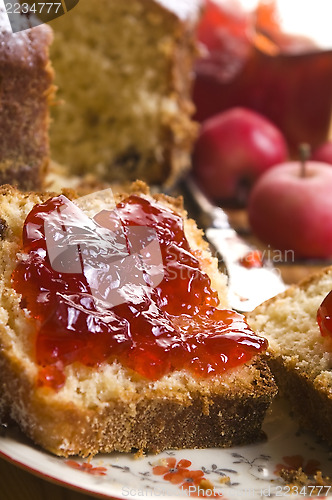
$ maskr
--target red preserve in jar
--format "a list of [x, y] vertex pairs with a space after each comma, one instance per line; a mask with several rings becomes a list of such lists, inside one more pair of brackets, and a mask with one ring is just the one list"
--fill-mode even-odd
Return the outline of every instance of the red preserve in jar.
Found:
[[[146, 379], [155, 380], [175, 370], [186, 370], [198, 376], [207, 377], [218, 374], [244, 363], [267, 349], [267, 341], [253, 333], [241, 315], [233, 311], [218, 309], [219, 300], [216, 292], [212, 290], [209, 277], [201, 270], [199, 260], [192, 251], [185, 236], [181, 216], [152, 200], [133, 195], [117, 205], [115, 210], [104, 210], [89, 220], [78, 208], [62, 195], [35, 207], [26, 218], [23, 231], [23, 251], [27, 256], [17, 264], [12, 276], [14, 288], [22, 295], [22, 307], [27, 307], [40, 326], [36, 335], [35, 354], [39, 369], [38, 385], [58, 390], [65, 382], [64, 366], [73, 363], [80, 363], [87, 366], [97, 366], [105, 362], [117, 361]], [[96, 262], [89, 261], [80, 271], [62, 272], [52, 266], [45, 235], [45, 222], [50, 220], [50, 215], [65, 208], [70, 217], [69, 235], [78, 243], [83, 226], [88, 227], [93, 238], [92, 252]], [[143, 272], [143, 280], [138, 285], [137, 276], [141, 261], [127, 258], [133, 254], [131, 235], [136, 227], [153, 228], [157, 237], [163, 264], [163, 280], [153, 287]], [[127, 256], [114, 261], [114, 256], [105, 254], [103, 245], [98, 246], [98, 237], [102, 238], [106, 230], [123, 232]], [[117, 288], [125, 299], [114, 306], [96, 296], [90, 284], [96, 289], [101, 288], [105, 298], [109, 288]], [[125, 282], [121, 283], [122, 268], [128, 271]], [[61, 229], [54, 229], [55, 241], [59, 241]], [[81, 261], [84, 254], [82, 249], [77, 253]], [[120, 239], [114, 238], [118, 248]], [[120, 280], [117, 286], [115, 276]]]
[[[241, 11], [240, 5], [234, 0], [217, 1], [205, 0], [206, 10], [198, 30], [198, 36], [205, 49], [195, 68], [194, 100], [197, 111], [196, 119], [202, 121], [229, 108], [241, 106], [252, 109], [266, 116], [282, 131], [287, 140], [292, 156], [297, 157], [299, 144], [305, 142], [315, 148], [327, 139], [330, 125], [332, 105], [332, 36], [330, 36], [330, 45], [322, 47], [313, 39], [299, 34], [289, 34], [283, 31], [279, 10], [281, 2], [273, 0], [262, 0], [254, 12]], [[282, 2], [289, 11], [293, 8], [295, 18], [300, 20], [306, 15], [309, 27], [314, 24], [318, 26], [325, 20], [323, 11], [312, 2], [313, 15], [310, 17], [298, 0], [294, 9], [294, 2]], [[331, 12], [326, 16], [331, 19]]]

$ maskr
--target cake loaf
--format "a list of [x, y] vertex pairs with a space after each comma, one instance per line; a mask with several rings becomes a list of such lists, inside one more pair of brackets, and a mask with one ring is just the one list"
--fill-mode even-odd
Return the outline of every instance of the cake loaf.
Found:
[[[156, 452], [170, 448], [222, 447], [251, 442], [260, 438], [262, 421], [276, 391], [276, 386], [264, 359], [265, 341], [249, 330], [241, 315], [220, 308], [225, 304], [226, 282], [194, 222], [187, 218], [180, 201], [161, 196], [152, 198], [141, 183], [134, 185], [132, 192], [117, 196], [117, 211], [127, 224], [133, 213], [141, 213], [140, 219], [156, 228], [161, 249], [165, 243], [159, 234], [170, 235], [168, 256], [174, 254], [166, 269], [164, 281], [154, 289], [143, 287], [145, 298], [140, 300], [141, 287], [124, 285], [127, 303], [117, 305], [111, 310], [91, 308], [92, 298], [80, 276], [67, 275], [67, 284], [62, 288], [64, 275], [49, 277], [54, 272], [44, 260], [42, 228], [39, 223], [50, 219], [49, 207], [73, 206], [62, 197], [49, 200], [50, 194], [23, 194], [11, 188], [3, 188], [0, 194], [0, 210], [4, 221], [0, 251], [1, 292], [0, 301], [0, 405], [3, 417], [6, 413], [37, 443], [53, 453], [66, 456], [74, 454], [85, 456], [99, 452], [142, 450]], [[88, 217], [106, 217], [110, 206], [107, 197], [89, 198], [80, 207]], [[171, 275], [175, 269], [182, 276], [174, 283]], [[22, 229], [26, 218], [24, 238], [22, 243]], [[179, 251], [182, 258], [174, 259]]]
[[171, 184], [190, 164], [190, 154], [197, 127], [191, 119], [194, 109], [190, 97], [193, 58], [196, 52], [194, 29], [200, 11], [199, 0], [97, 0], [80, 0], [79, 4], [69, 13], [50, 23], [54, 30], [54, 42], [51, 49], [51, 57], [56, 73], [56, 81], [60, 105], [54, 108], [51, 135], [52, 158], [75, 173], [93, 172], [103, 179], [120, 182], [140, 179], [152, 184]]
[[9, 183], [17, 186], [22, 189], [39, 189], [42, 185], [49, 161], [49, 140], [48, 136], [49, 118], [49, 106], [53, 96], [53, 73], [49, 60], [49, 48], [52, 38], [51, 29], [47, 26], [41, 26], [21, 32], [13, 34], [10, 27], [8, 17], [2, 6], [0, 12], [0, 184]]
[[[305, 279], [297, 285], [290, 288], [285, 292], [264, 303], [249, 315], [248, 320], [251, 327], [266, 337], [269, 341], [270, 358], [269, 363], [281, 390], [287, 397], [302, 426], [313, 431], [332, 445], [332, 331], [322, 334], [317, 318], [317, 314], [323, 301], [332, 290], [332, 266]], [[328, 318], [332, 315], [327, 308], [325, 312]]]

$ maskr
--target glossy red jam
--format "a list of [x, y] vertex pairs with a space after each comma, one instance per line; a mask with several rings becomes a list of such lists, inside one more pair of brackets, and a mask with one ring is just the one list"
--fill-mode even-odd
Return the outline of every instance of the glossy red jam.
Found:
[[239, 263], [244, 267], [248, 269], [256, 268], [260, 268], [263, 267], [263, 255], [261, 251], [259, 250], [253, 250], [249, 252], [244, 256], [244, 257], [239, 260]]
[[321, 304], [317, 312], [317, 320], [321, 333], [323, 337], [332, 337], [332, 290], [325, 298]]
[[[164, 270], [164, 277], [158, 285], [152, 288], [148, 279], [138, 287], [134, 279], [124, 284], [125, 302], [112, 306], [96, 300], [89, 285], [93, 281], [108, 287], [114, 284], [107, 274], [114, 262], [107, 254], [97, 265], [88, 268], [90, 282], [88, 283], [86, 267], [82, 272], [58, 272], [52, 267], [45, 236], [45, 223], [53, 212], [74, 205], [61, 195], [33, 208], [25, 221], [23, 233], [23, 250], [28, 256], [19, 262], [13, 274], [13, 283], [16, 290], [22, 294], [22, 307], [27, 307], [40, 324], [36, 339], [35, 353], [37, 362], [40, 366], [38, 384], [58, 389], [65, 383], [64, 366], [77, 362], [90, 366], [117, 360], [147, 379], [155, 380], [175, 370], [187, 369], [191, 372], [204, 377], [222, 372], [250, 360], [254, 355], [266, 350], [267, 342], [253, 333], [245, 322], [243, 316], [232, 311], [217, 309], [219, 301], [216, 293], [211, 288], [210, 278], [200, 269], [199, 262], [191, 250], [184, 233], [182, 220], [178, 215], [154, 202], [133, 195], [117, 205], [116, 211], [104, 211], [96, 215], [92, 222], [93, 234], [97, 235], [106, 229], [121, 227], [125, 234], [128, 254], [132, 253], [129, 231], [141, 226], [155, 229], [160, 248]], [[87, 217], [75, 207], [72, 214], [73, 230], [85, 225]], [[120, 273], [120, 267], [126, 265], [126, 259], [114, 263]]]

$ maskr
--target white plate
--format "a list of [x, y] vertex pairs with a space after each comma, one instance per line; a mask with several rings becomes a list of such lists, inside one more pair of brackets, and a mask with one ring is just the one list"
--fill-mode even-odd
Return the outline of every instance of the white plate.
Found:
[[[283, 466], [302, 466], [306, 471], [313, 461], [318, 461], [317, 465], [324, 475], [331, 475], [332, 455], [328, 448], [309, 433], [298, 432], [297, 425], [289, 416], [286, 407], [277, 401], [263, 426], [268, 440], [257, 444], [226, 449], [215, 449], [168, 451], [155, 455], [137, 458], [129, 454], [96, 455], [90, 462], [78, 459], [64, 459], [53, 456], [35, 446], [16, 429], [6, 429], [0, 439], [0, 456], [44, 478], [98, 497], [137, 500], [143, 497], [160, 497], [166, 500], [181, 496], [196, 496], [198, 492], [205, 498], [215, 496], [222, 493], [224, 499], [251, 499], [256, 500], [273, 496], [295, 498], [289, 491], [288, 487], [279, 477], [276, 471]], [[313, 491], [308, 487], [301, 490], [301, 498], [314, 498]], [[332, 488], [324, 487], [320, 494], [320, 498], [332, 495]]]

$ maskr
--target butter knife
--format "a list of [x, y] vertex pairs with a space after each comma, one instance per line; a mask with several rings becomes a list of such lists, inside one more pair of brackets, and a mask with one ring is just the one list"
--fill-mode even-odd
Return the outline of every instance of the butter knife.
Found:
[[244, 313], [249, 312], [266, 300], [285, 290], [286, 286], [282, 280], [280, 273], [269, 260], [263, 260], [261, 267], [247, 267], [240, 262], [256, 249], [244, 241], [230, 225], [227, 215], [222, 208], [212, 204], [202, 192], [190, 176], [183, 181], [182, 188], [185, 192], [185, 199], [194, 203], [199, 210], [207, 239], [224, 263], [228, 277], [228, 296], [229, 304], [233, 309]]

